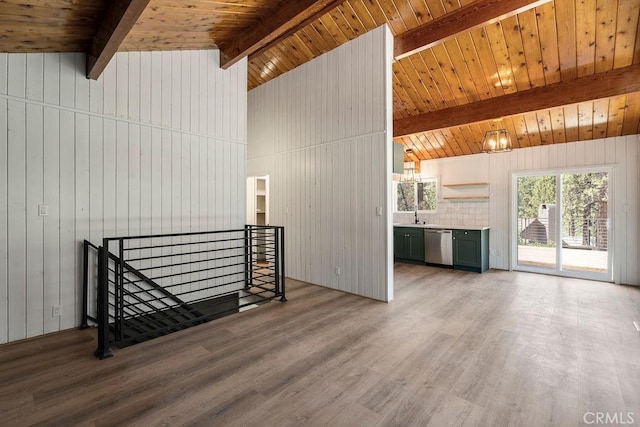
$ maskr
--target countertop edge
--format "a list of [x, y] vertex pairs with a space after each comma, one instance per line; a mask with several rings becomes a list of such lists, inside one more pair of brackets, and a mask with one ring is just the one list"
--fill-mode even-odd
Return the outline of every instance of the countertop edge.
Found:
[[399, 227], [412, 228], [435, 229], [440, 229], [463, 230], [488, 230], [491, 228], [488, 226], [465, 226], [433, 224], [395, 224], [394, 222], [393, 226], [394, 228]]

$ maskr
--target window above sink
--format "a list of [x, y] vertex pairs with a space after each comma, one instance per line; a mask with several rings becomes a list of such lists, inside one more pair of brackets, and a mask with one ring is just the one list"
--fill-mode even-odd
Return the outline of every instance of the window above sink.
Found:
[[421, 181], [407, 182], [394, 182], [393, 188], [394, 194], [394, 212], [413, 212], [417, 210], [419, 212], [435, 212], [437, 208], [437, 193], [438, 183], [436, 178], [428, 178]]

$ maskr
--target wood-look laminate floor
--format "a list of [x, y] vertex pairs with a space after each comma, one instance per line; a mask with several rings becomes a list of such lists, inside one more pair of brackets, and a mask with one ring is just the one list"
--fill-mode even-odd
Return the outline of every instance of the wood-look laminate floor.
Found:
[[274, 303], [115, 352], [115, 357], [101, 362], [93, 357], [95, 330], [68, 331], [20, 343], [0, 346], [0, 425], [204, 425], [263, 426], [312, 425], [384, 426], [389, 425], [572, 426], [595, 420], [596, 413], [603, 412], [640, 424], [640, 333], [634, 329], [633, 320], [640, 321], [640, 288], [514, 272], [490, 271], [482, 275], [399, 263], [395, 266], [396, 300], [387, 304], [289, 280], [287, 304]]

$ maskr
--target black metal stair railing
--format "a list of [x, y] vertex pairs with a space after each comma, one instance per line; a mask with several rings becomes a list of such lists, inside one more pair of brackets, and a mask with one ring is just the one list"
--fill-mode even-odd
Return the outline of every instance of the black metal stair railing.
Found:
[[[112, 357], [111, 346], [124, 347], [247, 309], [277, 298], [285, 302], [284, 227], [247, 225], [244, 229], [113, 238], [104, 238], [101, 248], [85, 240], [84, 247], [84, 295], [82, 327], [87, 327], [90, 321], [98, 325], [98, 346], [94, 355], [102, 359]], [[96, 267], [88, 261], [92, 250], [97, 250], [98, 254], [95, 305], [90, 307], [92, 288], [89, 284], [91, 267]]]

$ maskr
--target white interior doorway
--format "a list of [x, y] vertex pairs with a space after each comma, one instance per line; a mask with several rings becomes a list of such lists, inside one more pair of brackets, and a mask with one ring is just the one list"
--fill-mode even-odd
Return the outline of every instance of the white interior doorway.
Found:
[[513, 174], [512, 189], [512, 257], [511, 264], [515, 270], [527, 271], [608, 281], [612, 281], [612, 261], [613, 257], [611, 239], [612, 234], [611, 223], [613, 203], [611, 199], [613, 192], [611, 167], [563, 170]]
[[247, 177], [247, 189], [246, 193], [247, 197], [247, 208], [246, 223], [252, 225], [269, 225], [269, 175], [263, 176], [253, 176]]

